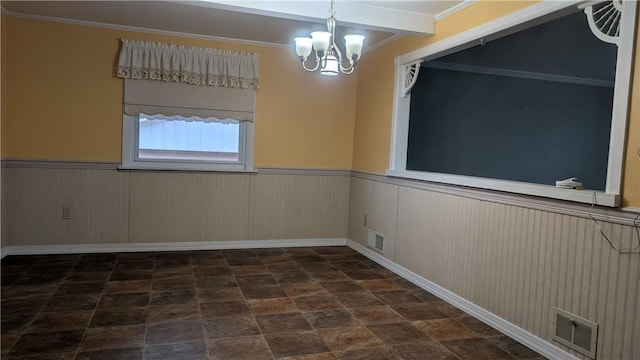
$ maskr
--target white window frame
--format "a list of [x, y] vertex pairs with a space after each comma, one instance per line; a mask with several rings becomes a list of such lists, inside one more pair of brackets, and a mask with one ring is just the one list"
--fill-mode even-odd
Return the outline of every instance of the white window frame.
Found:
[[635, 39], [636, 1], [624, 1], [625, 10], [623, 14], [624, 24], [622, 28], [617, 60], [606, 185], [605, 191], [559, 189], [552, 185], [547, 185], [469, 176], [406, 170], [410, 106], [411, 96], [404, 94], [406, 67], [419, 60], [429, 61], [476, 45], [483, 39], [492, 39], [524, 29], [531, 22], [578, 5], [582, 1], [543, 1], [526, 8], [446, 39], [397, 57], [395, 61], [396, 70], [389, 169], [385, 172], [387, 176], [406, 178], [510, 192], [613, 207], [619, 207], [629, 104], [632, 63]]
[[123, 123], [122, 164], [119, 168], [125, 170], [166, 170], [189, 171], [207, 171], [230, 172], [254, 172], [253, 166], [254, 140], [254, 124], [250, 121], [240, 121], [239, 136], [239, 162], [221, 162], [190, 160], [175, 161], [152, 159], [139, 159], [137, 155], [139, 144], [139, 116], [123, 114]]

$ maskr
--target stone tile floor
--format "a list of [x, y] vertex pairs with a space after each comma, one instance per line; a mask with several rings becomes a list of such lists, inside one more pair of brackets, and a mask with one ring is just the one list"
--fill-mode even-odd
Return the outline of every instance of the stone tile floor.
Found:
[[368, 359], [543, 359], [540, 355], [346, 247], [314, 247], [277, 249], [29, 256], [8, 256], [2, 260], [1, 351], [3, 359], [245, 359], [249, 360], [272, 359]]

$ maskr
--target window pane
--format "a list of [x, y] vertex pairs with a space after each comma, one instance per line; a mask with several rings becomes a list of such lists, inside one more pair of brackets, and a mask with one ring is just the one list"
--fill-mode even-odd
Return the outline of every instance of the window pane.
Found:
[[144, 160], [180, 160], [226, 162], [239, 162], [239, 153], [240, 123], [231, 119], [222, 120], [211, 118], [204, 119], [195, 117], [187, 118], [176, 116], [170, 117], [140, 114], [139, 119], [138, 158]]

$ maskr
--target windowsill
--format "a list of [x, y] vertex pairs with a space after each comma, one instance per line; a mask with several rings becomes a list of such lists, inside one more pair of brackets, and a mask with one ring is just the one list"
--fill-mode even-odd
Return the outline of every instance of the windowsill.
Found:
[[600, 191], [588, 190], [561, 189], [551, 185], [546, 185], [494, 179], [467, 176], [425, 172], [405, 170], [390, 170], [385, 171], [387, 176], [449, 184], [473, 187], [483, 189], [494, 190], [550, 198], [554, 199], [571, 201], [589, 204], [593, 204], [595, 195], [595, 204], [610, 207], [615, 207], [619, 206], [620, 197], [619, 194], [613, 194]]
[[118, 167], [118, 171], [167, 171], [190, 172], [210, 172], [255, 174], [258, 172], [253, 169], [245, 169], [242, 165], [226, 164], [209, 164], [187, 163], [156, 163], [148, 162], [150, 163], [139, 162], [141, 163], [125, 164]]

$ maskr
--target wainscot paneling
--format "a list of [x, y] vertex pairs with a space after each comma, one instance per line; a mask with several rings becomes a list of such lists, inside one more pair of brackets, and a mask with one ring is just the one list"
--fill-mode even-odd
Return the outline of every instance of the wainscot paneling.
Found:
[[[558, 307], [599, 324], [597, 359], [640, 359], [640, 250], [625, 255], [612, 249], [589, 217], [541, 210], [539, 204], [530, 208], [521, 202], [516, 205], [503, 201], [489, 201], [485, 191], [476, 198], [463, 191], [457, 196], [454, 190], [426, 189], [421, 183], [355, 173], [352, 181], [349, 234], [352, 241], [365, 245], [367, 228], [363, 222], [364, 213], [368, 215], [368, 225], [377, 231], [384, 227], [385, 236], [393, 238], [395, 247], [395, 263], [479, 306], [538, 337], [550, 342], [579, 358], [583, 356], [552, 341], [552, 307]], [[601, 221], [602, 228], [617, 248], [629, 248], [639, 243], [638, 235], [625, 214], [617, 221]], [[595, 217], [616, 217], [609, 212]], [[569, 213], [581, 214], [570, 207]]]
[[[334, 170], [286, 170], [270, 169], [263, 174], [244, 174], [181, 172], [117, 171], [114, 164], [49, 162], [7, 161], [2, 168], [3, 183], [2, 218], [3, 246], [39, 246], [73, 244], [166, 243], [285, 239], [331, 239], [347, 237], [350, 172]], [[62, 206], [68, 206], [72, 211], [72, 219], [62, 219]]]

